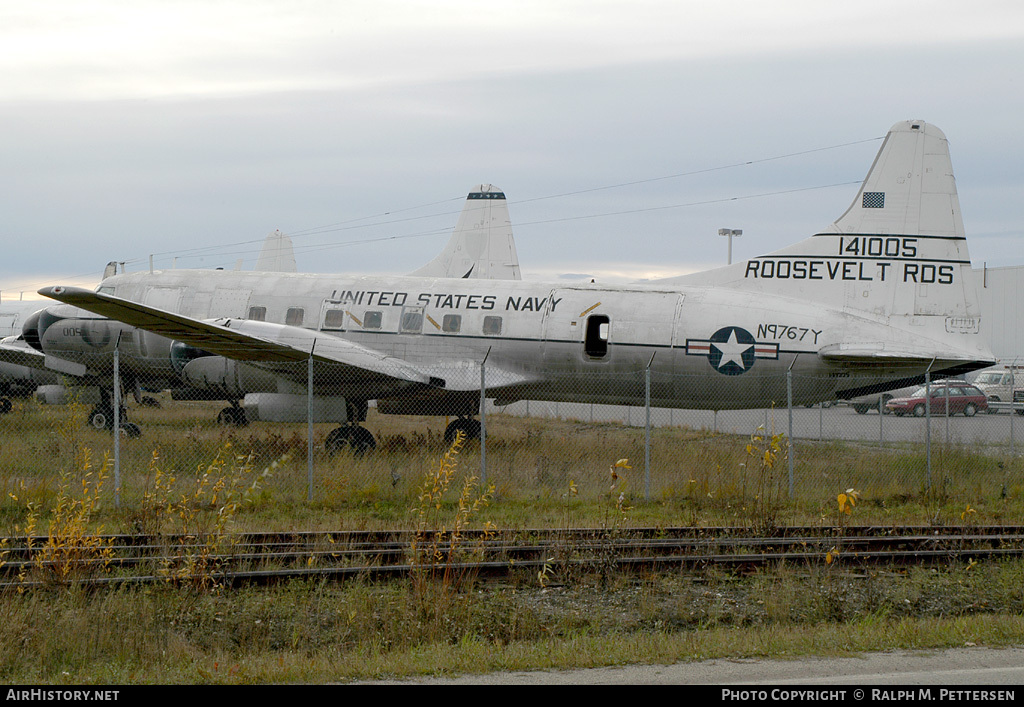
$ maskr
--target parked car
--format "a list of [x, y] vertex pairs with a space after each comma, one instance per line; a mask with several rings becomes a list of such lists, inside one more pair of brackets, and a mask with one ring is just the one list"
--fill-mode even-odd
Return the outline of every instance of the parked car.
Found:
[[858, 414], [865, 414], [869, 411], [873, 411], [877, 412], [879, 409], [879, 402], [881, 401], [883, 414], [888, 414], [892, 411], [884, 407], [889, 400], [898, 397], [904, 397], [908, 396], [917, 390], [921, 386], [917, 385], [906, 387], [884, 392], [855, 397], [848, 401], [849, 406], [853, 408]]
[[[981, 371], [973, 382], [986, 396], [990, 403], [1009, 402], [1012, 398], [1012, 393], [1015, 380], [1018, 386], [1024, 381], [1024, 368], [1018, 367], [1006, 366], [1002, 369]], [[997, 407], [990, 406], [988, 412], [993, 413], [999, 411]]]
[[[978, 412], [988, 410], [988, 402], [984, 393], [976, 386], [960, 381], [949, 381], [931, 384], [929, 403], [932, 415], [946, 416], [946, 403], [948, 399], [950, 415], [963, 414], [969, 418]], [[922, 386], [907, 397], [893, 398], [886, 404], [886, 408], [898, 416], [909, 414], [919, 417], [926, 416], [926, 387]]]

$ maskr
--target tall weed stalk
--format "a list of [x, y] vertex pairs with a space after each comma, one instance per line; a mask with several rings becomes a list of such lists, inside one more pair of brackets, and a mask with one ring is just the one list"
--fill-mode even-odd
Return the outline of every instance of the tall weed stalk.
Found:
[[467, 542], [466, 531], [491, 501], [495, 488], [492, 484], [481, 490], [478, 478], [472, 475], [466, 476], [456, 499], [451, 500], [459, 465], [459, 455], [466, 441], [465, 435], [460, 431], [441, 459], [427, 472], [419, 488], [417, 507], [413, 509], [415, 528], [409, 550], [409, 560], [414, 594], [425, 618], [444, 619], [452, 608], [459, 593], [475, 580], [476, 572], [463, 566], [482, 557], [485, 541], [495, 533], [494, 525], [488, 520], [483, 525], [483, 533], [476, 542]]

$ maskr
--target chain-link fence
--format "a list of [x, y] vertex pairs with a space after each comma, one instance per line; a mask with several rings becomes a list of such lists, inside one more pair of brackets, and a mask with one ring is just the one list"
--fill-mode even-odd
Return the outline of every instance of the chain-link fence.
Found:
[[768, 487], [781, 498], [798, 502], [854, 486], [881, 499], [956, 487], [973, 494], [1019, 494], [1024, 488], [1024, 402], [991, 404], [978, 389], [962, 381], [928, 380], [892, 398], [890, 393], [809, 405], [794, 403], [794, 392], [827, 388], [830, 383], [789, 372], [763, 376], [753, 384], [758, 391], [771, 391], [776, 402], [761, 409], [737, 409], [737, 399], [708, 397], [698, 409], [672, 409], [658, 403], [708, 385], [708, 376], [681, 376], [641, 366], [631, 372], [597, 374], [565, 386], [516, 378], [487, 360], [450, 373], [443, 387], [436, 381], [417, 381], [399, 364], [378, 363], [370, 374], [313, 360], [277, 361], [268, 371], [209, 356], [205, 385], [166, 390], [167, 375], [151, 378], [113, 350], [89, 361], [90, 370], [110, 373], [90, 380], [94, 385], [48, 386], [15, 401], [0, 419], [0, 455], [6, 494], [18, 495], [31, 488], [54, 488], [62, 474], [85, 474], [107, 458], [114, 503], [127, 509], [138, 505], [161, 478], [203, 476], [210, 468], [247, 462], [258, 471], [267, 470], [259, 494], [269, 502], [315, 503], [319, 507], [415, 496], [421, 483], [460, 429], [469, 439], [460, 453], [460, 470], [495, 486], [495, 498], [527, 501], [559, 498], [570, 488], [582, 498], [622, 494], [635, 501], [719, 497], [754, 498]]

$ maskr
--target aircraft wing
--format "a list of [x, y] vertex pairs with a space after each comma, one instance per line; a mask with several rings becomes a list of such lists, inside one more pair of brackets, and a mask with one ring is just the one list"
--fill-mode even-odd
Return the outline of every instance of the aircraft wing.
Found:
[[46, 355], [30, 347], [22, 341], [18, 343], [16, 335], [0, 340], [0, 361], [30, 368], [45, 369]]
[[[39, 290], [40, 294], [120, 322], [185, 343], [210, 353], [268, 368], [272, 365], [305, 362], [312, 356], [316, 364], [331, 364], [330, 369], [338, 378], [355, 383], [365, 384], [373, 381], [443, 386], [444, 382], [405, 361], [340, 338], [296, 327], [236, 319], [199, 320], [131, 301], [81, 288], [56, 286]], [[287, 370], [299, 371], [298, 366]]]

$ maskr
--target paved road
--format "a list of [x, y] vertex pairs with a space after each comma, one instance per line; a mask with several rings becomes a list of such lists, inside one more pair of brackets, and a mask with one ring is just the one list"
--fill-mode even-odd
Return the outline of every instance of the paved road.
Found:
[[[833, 439], [892, 442], [925, 441], [927, 423], [924, 419], [879, 414], [873, 411], [861, 415], [845, 404], [828, 408], [813, 408], [799, 407], [793, 409], [793, 439]], [[996, 414], [978, 414], [971, 418], [935, 416], [931, 420], [931, 438], [934, 443], [947, 442], [961, 444], [1014, 444], [1015, 451], [1024, 452], [1024, 417], [1004, 411]], [[676, 425], [744, 435], [752, 434], [760, 425], [770, 431], [788, 433], [789, 415], [785, 408], [770, 410], [732, 410], [724, 411], [652, 409], [651, 426]], [[515, 414], [570, 418], [596, 422], [619, 421], [642, 428], [646, 418], [645, 409], [635, 407], [533, 402], [528, 405], [519, 402], [502, 410]]]
[[[497, 685], [661, 685], [678, 684], [723, 686], [736, 685], [759, 686], [809, 685], [836, 686], [881, 685], [909, 685], [943, 687], [959, 685], [1010, 686], [1024, 685], [1024, 648], [994, 649], [971, 647], [944, 651], [930, 652], [895, 651], [845, 658], [808, 658], [796, 660], [738, 660], [724, 659], [669, 665], [633, 666], [567, 671], [510, 672], [447, 678], [422, 678], [412, 680], [379, 682], [371, 684]], [[1020, 697], [1024, 700], [1024, 688], [1020, 688]]]

